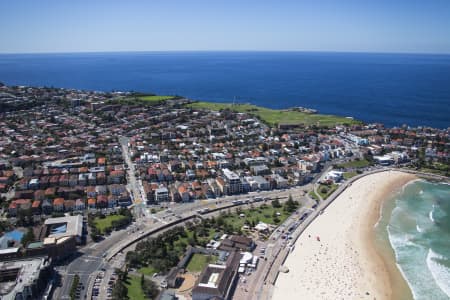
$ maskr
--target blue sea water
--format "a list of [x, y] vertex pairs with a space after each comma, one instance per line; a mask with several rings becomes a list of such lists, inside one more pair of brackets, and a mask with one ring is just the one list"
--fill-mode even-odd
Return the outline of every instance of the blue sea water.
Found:
[[176, 94], [199, 100], [251, 103], [272, 108], [282, 108], [301, 106], [317, 109], [323, 113], [351, 116], [369, 122], [381, 122], [389, 126], [409, 125], [418, 126], [422, 125], [444, 128], [450, 127], [450, 55], [388, 54], [290, 52], [157, 52], [123, 53], [43, 54], [0, 54], [0, 81], [10, 85], [48, 86], [106, 91], [117, 90], [130, 90], [163, 94]]
[[404, 187], [403, 191], [395, 196], [391, 214], [387, 216], [387, 228], [388, 238], [395, 254], [396, 261], [416, 300], [424, 299], [450, 299], [450, 185], [433, 183], [422, 181], [416, 181]]

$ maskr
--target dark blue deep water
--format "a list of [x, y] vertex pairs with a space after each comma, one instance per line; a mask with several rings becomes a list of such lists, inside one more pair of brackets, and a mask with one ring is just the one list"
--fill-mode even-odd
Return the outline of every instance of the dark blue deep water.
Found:
[[320, 112], [354, 117], [369, 122], [381, 122], [389, 126], [407, 124], [413, 126], [423, 125], [442, 128], [450, 127], [450, 55], [382, 54], [348, 53], [267, 52], [150, 52], [144, 53], [38, 54], [0, 55], [0, 82], [10, 85], [48, 86], [108, 91], [115, 90], [130, 90], [163, 94], [179, 94], [193, 99], [224, 102], [247, 102], [273, 108], [283, 108], [301, 106], [318, 109]]

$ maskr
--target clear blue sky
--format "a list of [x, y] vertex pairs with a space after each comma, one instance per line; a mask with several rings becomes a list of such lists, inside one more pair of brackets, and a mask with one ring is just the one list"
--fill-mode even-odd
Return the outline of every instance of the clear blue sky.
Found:
[[450, 53], [450, 0], [444, 0], [296, 0], [225, 0], [129, 0], [0, 0], [0, 53], [34, 52], [148, 51], [171, 50], [236, 50], [331, 51]]

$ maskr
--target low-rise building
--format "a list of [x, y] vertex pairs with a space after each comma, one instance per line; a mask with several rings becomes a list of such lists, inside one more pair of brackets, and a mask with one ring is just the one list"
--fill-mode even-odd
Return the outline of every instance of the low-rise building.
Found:
[[238, 269], [241, 256], [239, 252], [232, 252], [228, 258], [225, 265], [210, 264], [201, 273], [195, 286], [192, 291], [192, 300], [208, 300], [213, 299], [224, 300], [231, 299], [238, 279]]
[[164, 202], [170, 201], [169, 200], [169, 193], [167, 188], [166, 187], [162, 187], [155, 190], [155, 199], [157, 203]]
[[45, 221], [44, 225], [44, 229], [45, 236], [44, 243], [46, 238], [53, 238], [57, 240], [69, 237], [75, 237], [77, 243], [81, 243], [83, 236], [83, 218], [80, 214], [75, 216], [70, 216], [55, 218], [50, 218]]
[[38, 299], [48, 284], [48, 280], [51, 276], [52, 271], [50, 258], [45, 257], [32, 257], [34, 258], [21, 259], [4, 261], [0, 262], [0, 299], [5, 300], [34, 299]]

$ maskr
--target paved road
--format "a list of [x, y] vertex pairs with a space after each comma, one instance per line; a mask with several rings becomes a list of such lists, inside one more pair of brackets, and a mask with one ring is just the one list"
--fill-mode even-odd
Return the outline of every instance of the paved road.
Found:
[[145, 207], [146, 203], [146, 196], [143, 190], [142, 184], [141, 180], [136, 178], [136, 170], [134, 165], [131, 159], [128, 145], [129, 141], [129, 138], [122, 136], [118, 138], [122, 148], [122, 154], [124, 161], [127, 166], [127, 186], [132, 196], [134, 206], [135, 214], [137, 218], [145, 216], [146, 211]]
[[101, 242], [92, 244], [78, 250], [68, 265], [64, 267], [57, 267], [57, 269], [63, 277], [61, 284], [61, 286], [56, 289], [53, 295], [53, 299], [69, 299], [70, 289], [72, 285], [73, 278], [77, 273], [80, 277], [80, 281], [84, 286], [86, 290], [82, 290], [81, 297], [83, 299], [90, 282], [93, 278], [92, 274], [97, 271], [105, 265], [103, 255], [116, 244], [120, 241], [128, 237], [127, 230], [120, 230], [122, 231], [117, 231], [108, 236]]

